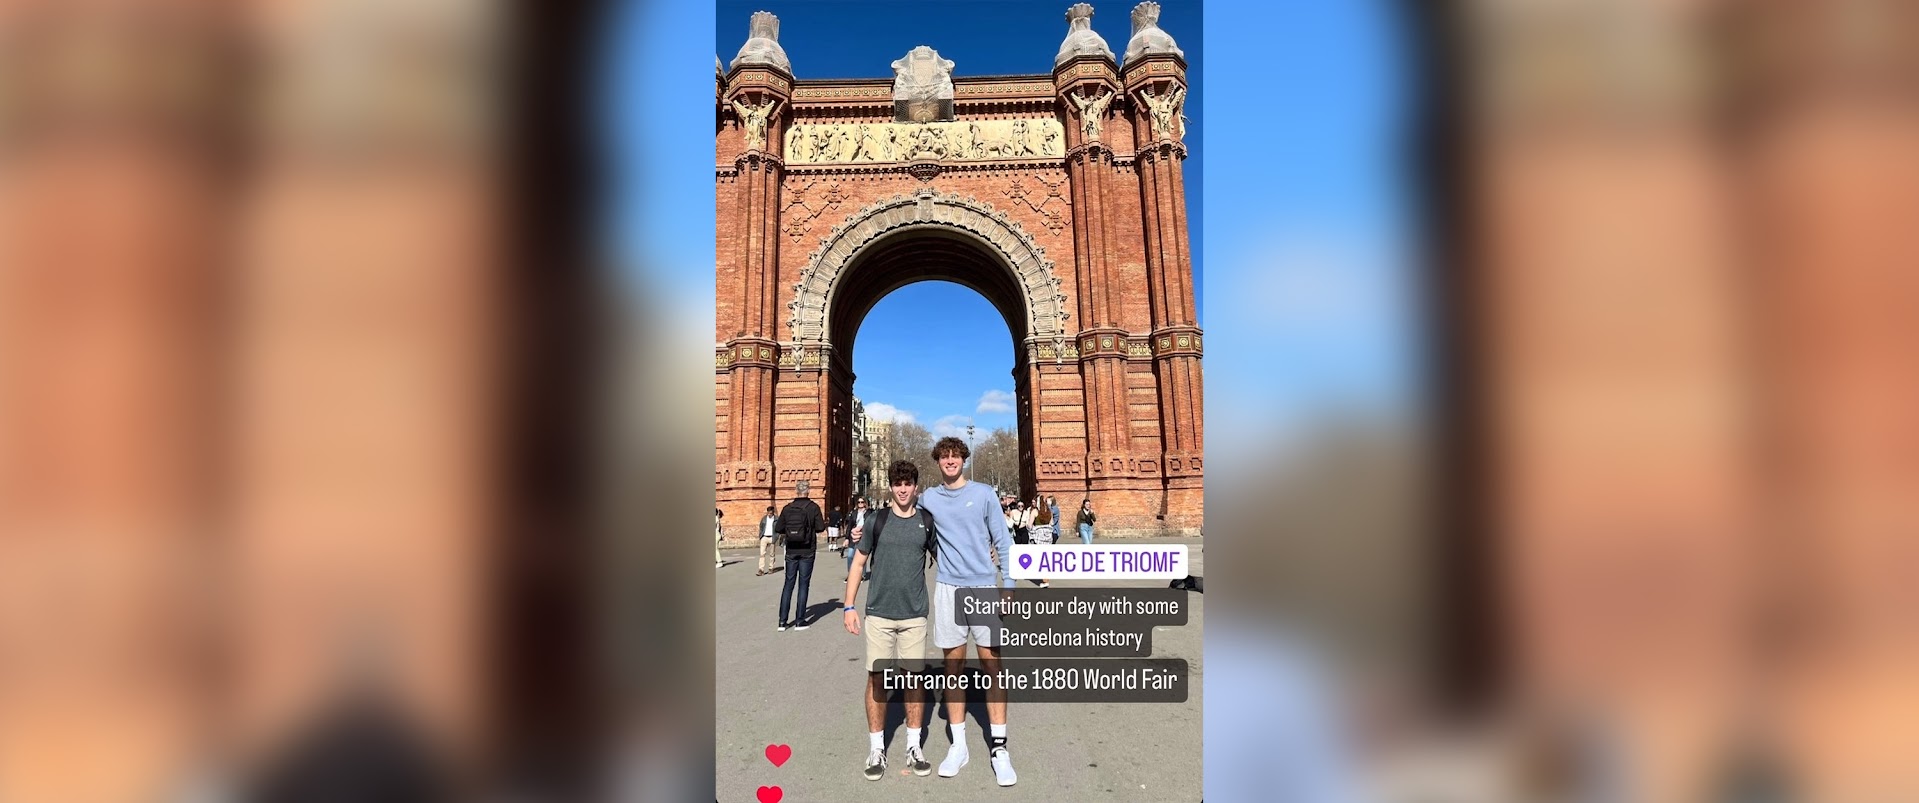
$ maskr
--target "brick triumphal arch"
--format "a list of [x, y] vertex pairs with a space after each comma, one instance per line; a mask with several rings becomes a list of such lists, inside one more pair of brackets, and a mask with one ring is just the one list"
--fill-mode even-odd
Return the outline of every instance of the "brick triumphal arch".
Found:
[[922, 45], [892, 63], [893, 77], [864, 80], [795, 80], [772, 13], [753, 14], [746, 43], [717, 77], [716, 495], [733, 537], [747, 538], [763, 507], [789, 497], [796, 482], [810, 479], [818, 499], [844, 501], [853, 492], [852, 342], [866, 313], [887, 293], [912, 282], [940, 278], [974, 288], [1002, 313], [1011, 335], [1024, 494], [1052, 494], [1067, 508], [1090, 496], [1110, 535], [1198, 532], [1202, 519], [1201, 332], [1197, 325], [1183, 183], [1185, 56], [1158, 23], [1158, 5], [1144, 2], [1132, 11], [1133, 34], [1119, 59], [1090, 26], [1092, 7], [1082, 2], [1067, 11], [1068, 29], [1051, 74], [954, 78], [954, 63]]

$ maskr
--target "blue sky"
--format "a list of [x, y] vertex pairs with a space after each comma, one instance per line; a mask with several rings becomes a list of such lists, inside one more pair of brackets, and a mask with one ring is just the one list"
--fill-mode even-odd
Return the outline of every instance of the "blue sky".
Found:
[[[1419, 250], [1407, 236], [1401, 50], [1390, 0], [1209, 1], [1198, 23], [1195, 2], [1164, 2], [1161, 23], [1188, 52], [1197, 113], [1187, 174], [1196, 257], [1207, 346], [1206, 368], [1209, 453], [1293, 439], [1329, 416], [1361, 411], [1402, 411], [1412, 406], [1420, 378], [1416, 352]], [[648, 310], [672, 323], [661, 344], [687, 352], [689, 382], [712, 348], [713, 240], [710, 113], [713, 57], [731, 60], [745, 37], [749, 13], [765, 8], [782, 16], [781, 38], [799, 78], [883, 76], [890, 61], [922, 42], [955, 61], [958, 75], [1047, 71], [1065, 29], [1063, 0], [946, 3], [817, 0], [753, 3], [641, 2], [630, 4], [608, 30], [606, 126], [612, 175], [606, 242]], [[880, 303], [865, 322], [868, 330], [902, 322], [932, 303], [943, 303], [957, 315], [956, 338], [986, 344], [972, 364], [941, 371], [942, 383], [927, 382], [925, 360], [864, 337], [855, 349], [861, 396], [875, 400], [896, 399], [925, 423], [960, 414], [989, 427], [1012, 421], [977, 411], [982, 393], [1011, 387], [1010, 339], [996, 313], [972, 292], [922, 283], [902, 289]], [[1094, 27], [1118, 51], [1129, 37], [1130, 3], [1096, 3]], [[935, 383], [953, 392], [925, 399], [911, 394]]]

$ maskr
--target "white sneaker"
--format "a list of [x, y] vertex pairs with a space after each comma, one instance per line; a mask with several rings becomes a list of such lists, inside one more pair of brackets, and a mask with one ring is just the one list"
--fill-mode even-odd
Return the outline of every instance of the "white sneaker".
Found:
[[884, 777], [887, 764], [883, 749], [871, 749], [864, 772], [864, 777], [871, 781], [877, 781]]
[[992, 750], [990, 762], [995, 774], [998, 785], [1004, 787], [1011, 786], [1016, 783], [1017, 777], [1011, 763], [1009, 751], [1004, 747]]
[[961, 768], [969, 763], [970, 758], [968, 749], [962, 744], [954, 744], [949, 750], [939, 768], [939, 776], [948, 778], [956, 776]]
[[925, 757], [922, 748], [918, 745], [909, 745], [906, 752], [907, 763], [912, 772], [919, 776], [926, 776], [931, 774], [932, 766]]

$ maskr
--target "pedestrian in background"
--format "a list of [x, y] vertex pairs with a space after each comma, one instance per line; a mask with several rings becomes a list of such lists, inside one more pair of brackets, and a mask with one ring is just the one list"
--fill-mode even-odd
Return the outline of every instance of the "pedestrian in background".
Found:
[[843, 547], [839, 539], [842, 522], [845, 518], [844, 508], [835, 507], [827, 518], [826, 536], [829, 547], [839, 554]]
[[847, 569], [851, 573], [854, 554], [863, 535], [862, 526], [869, 516], [869, 508], [867, 500], [863, 497], [855, 500], [855, 508], [842, 523], [842, 531], [845, 542], [845, 554]]
[[1077, 520], [1079, 533], [1084, 544], [1089, 545], [1093, 542], [1093, 533], [1096, 516], [1090, 504], [1090, 499], [1084, 499]]
[[[1033, 543], [1043, 545], [1052, 545], [1055, 541], [1055, 527], [1053, 514], [1042, 498], [1036, 495], [1031, 509], [1028, 514], [1031, 520], [1030, 538]], [[1043, 578], [1036, 581], [1040, 588], [1050, 588], [1050, 582]]]
[[719, 548], [722, 537], [722, 527], [723, 513], [720, 509], [716, 508], [715, 513], [715, 546], [716, 568], [723, 567], [724, 563]]
[[778, 517], [778, 531], [786, 549], [785, 571], [778, 614], [778, 630], [784, 632], [790, 627], [796, 630], [807, 630], [810, 624], [807, 608], [818, 537], [825, 528], [825, 519], [818, 504], [808, 497], [810, 483], [804, 479], [797, 483], [795, 498], [787, 504]]
[[776, 550], [775, 535], [777, 520], [774, 507], [770, 505], [765, 508], [765, 513], [760, 523], [759, 556], [758, 570], [755, 576], [761, 576], [770, 573]]

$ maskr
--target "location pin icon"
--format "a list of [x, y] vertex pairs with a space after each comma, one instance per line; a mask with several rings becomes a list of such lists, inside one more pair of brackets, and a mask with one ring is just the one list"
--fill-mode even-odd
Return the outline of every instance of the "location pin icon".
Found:
[[1029, 569], [1032, 562], [1031, 555], [1021, 555], [1018, 559], [1022, 569]]

